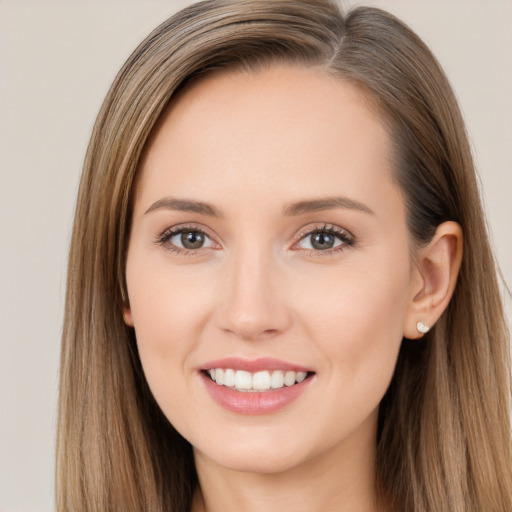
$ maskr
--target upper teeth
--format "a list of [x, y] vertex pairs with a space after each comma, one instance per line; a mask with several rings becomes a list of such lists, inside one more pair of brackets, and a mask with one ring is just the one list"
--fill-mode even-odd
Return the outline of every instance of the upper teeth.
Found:
[[267, 371], [261, 371], [254, 373], [238, 370], [218, 368], [208, 370], [209, 375], [218, 385], [222, 385], [234, 388], [240, 391], [265, 391], [271, 389], [276, 389], [302, 382], [307, 377], [307, 372], [283, 371], [279, 370], [271, 372]]

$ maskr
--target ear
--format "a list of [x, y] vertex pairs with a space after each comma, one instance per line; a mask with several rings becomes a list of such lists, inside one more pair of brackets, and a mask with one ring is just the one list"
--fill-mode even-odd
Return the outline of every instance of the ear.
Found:
[[459, 224], [449, 221], [439, 225], [432, 240], [424, 247], [418, 250], [414, 264], [408, 310], [404, 325], [404, 337], [411, 339], [421, 338], [425, 334], [418, 331], [417, 323], [421, 322], [427, 326], [432, 327], [446, 308], [454, 291], [461, 263], [463, 248], [463, 233]]
[[131, 311], [131, 309], [128, 303], [124, 303], [123, 306], [123, 319], [126, 325], [130, 327], [134, 327], [133, 317]]

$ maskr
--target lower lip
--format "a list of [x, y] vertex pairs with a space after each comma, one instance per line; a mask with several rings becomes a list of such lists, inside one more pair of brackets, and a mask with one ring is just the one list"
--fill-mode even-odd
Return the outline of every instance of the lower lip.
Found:
[[254, 415], [271, 413], [279, 410], [285, 407], [305, 392], [311, 382], [312, 377], [307, 378], [301, 382], [289, 387], [284, 387], [272, 390], [261, 392], [249, 392], [237, 391], [222, 385], [218, 385], [207, 376], [201, 372], [201, 376], [211, 397], [221, 406], [230, 411], [241, 414], [250, 415]]

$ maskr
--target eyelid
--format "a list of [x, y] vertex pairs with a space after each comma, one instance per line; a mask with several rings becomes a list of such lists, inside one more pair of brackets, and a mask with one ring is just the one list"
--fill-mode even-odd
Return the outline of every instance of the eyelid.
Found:
[[355, 241], [355, 237], [351, 232], [346, 229], [333, 224], [327, 223], [319, 223], [317, 224], [311, 224], [304, 227], [297, 233], [296, 238], [300, 240], [301, 239], [310, 234], [317, 231], [325, 231], [334, 233], [344, 237], [352, 241]]
[[214, 244], [220, 247], [219, 241], [218, 243], [215, 237], [205, 227], [194, 223], [186, 223], [168, 227], [155, 236], [155, 243], [164, 247], [173, 252], [188, 254], [196, 254], [202, 251], [212, 249], [218, 249], [215, 247], [203, 247], [196, 249], [189, 249], [177, 246], [169, 242], [171, 238], [181, 233], [189, 231], [192, 232], [197, 232], [202, 234], [209, 238]]
[[[315, 225], [309, 225], [301, 229], [296, 236], [297, 239], [291, 248], [296, 250], [319, 254], [332, 254], [354, 245], [356, 241], [356, 239], [353, 234], [344, 228], [330, 223], [320, 223]], [[330, 249], [324, 250], [305, 249], [296, 246], [305, 238], [316, 232], [323, 232], [321, 231], [333, 234], [343, 241], [343, 243]]]
[[[354, 245], [356, 240], [353, 234], [346, 229], [336, 225], [328, 223], [319, 223], [315, 224], [310, 224], [302, 228], [297, 234], [291, 249], [312, 253], [323, 254], [332, 254], [342, 250], [348, 246]], [[164, 247], [173, 252], [193, 255], [206, 250], [212, 249], [216, 250], [221, 248], [220, 243], [216, 240], [216, 236], [211, 234], [209, 229], [194, 223], [186, 223], [168, 227], [155, 236], [155, 243]], [[322, 231], [333, 234], [339, 238], [343, 243], [330, 249], [323, 250], [307, 249], [296, 247], [302, 240], [313, 233]], [[187, 231], [193, 231], [201, 233], [210, 239], [218, 247], [203, 247], [196, 249], [189, 249], [177, 246], [168, 242], [174, 236]]]

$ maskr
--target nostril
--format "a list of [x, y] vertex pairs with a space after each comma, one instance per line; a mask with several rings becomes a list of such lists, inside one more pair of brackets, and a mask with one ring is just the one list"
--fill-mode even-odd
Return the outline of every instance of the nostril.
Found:
[[256, 340], [262, 340], [272, 338], [279, 335], [280, 331], [277, 329], [261, 329], [259, 326], [247, 324], [243, 325], [244, 324], [234, 327], [226, 328], [225, 331], [241, 339], [249, 341]]

